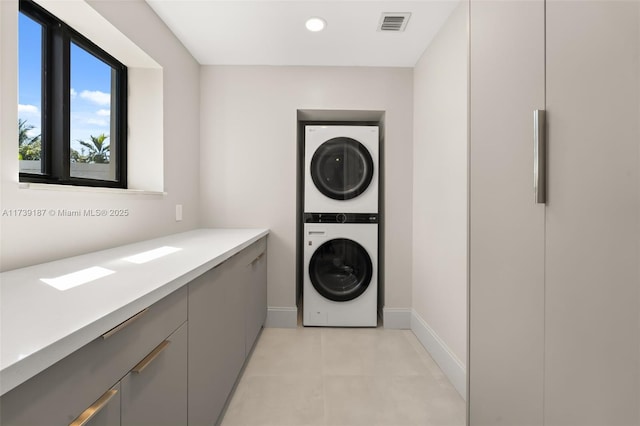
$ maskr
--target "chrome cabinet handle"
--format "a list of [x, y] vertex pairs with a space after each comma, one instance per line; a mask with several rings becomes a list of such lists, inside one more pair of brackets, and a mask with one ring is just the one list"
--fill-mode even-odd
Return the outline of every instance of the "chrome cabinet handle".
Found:
[[118, 390], [114, 389], [110, 389], [89, 407], [78, 416], [69, 426], [84, 426], [108, 404], [113, 397], [117, 394]]
[[535, 110], [534, 113], [534, 192], [535, 202], [539, 204], [545, 204], [547, 199], [546, 194], [546, 150], [547, 146], [546, 135], [546, 117], [545, 110]]
[[111, 329], [102, 335], [102, 339], [106, 339], [112, 336], [129, 325], [133, 322], [138, 319], [146, 312], [147, 312], [148, 308], [145, 308], [128, 319]]
[[134, 373], [140, 373], [154, 361], [160, 354], [170, 343], [170, 341], [166, 340], [161, 343], [150, 353], [134, 367], [131, 371]]

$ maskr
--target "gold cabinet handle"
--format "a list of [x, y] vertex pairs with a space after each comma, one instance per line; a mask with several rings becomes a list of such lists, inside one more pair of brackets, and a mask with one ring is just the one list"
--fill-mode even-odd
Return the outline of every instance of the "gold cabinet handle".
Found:
[[254, 260], [250, 262], [247, 266], [250, 266], [254, 264], [258, 261], [264, 256], [265, 252], [262, 252], [261, 254], [257, 256]]
[[146, 308], [141, 311], [137, 313], [123, 322], [106, 332], [102, 336], [103, 339], [107, 339], [126, 327], [138, 319], [146, 312], [147, 312], [148, 308]]
[[153, 360], [158, 357], [163, 350], [170, 344], [170, 341], [166, 340], [159, 345], [133, 368], [131, 371], [134, 373], [140, 373], [149, 365], [150, 365]]
[[78, 416], [69, 426], [84, 426], [109, 403], [112, 398], [117, 394], [118, 390], [114, 389], [110, 389], [89, 407]]

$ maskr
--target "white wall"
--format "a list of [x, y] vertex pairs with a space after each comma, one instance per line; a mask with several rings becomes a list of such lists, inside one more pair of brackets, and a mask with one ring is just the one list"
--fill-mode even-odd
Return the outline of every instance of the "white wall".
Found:
[[296, 179], [297, 109], [385, 110], [386, 222], [386, 307], [407, 308], [411, 306], [411, 277], [412, 87], [412, 70], [398, 68], [221, 66], [206, 66], [201, 69], [201, 217], [203, 226], [228, 227], [270, 227], [268, 270], [268, 307], [294, 308], [296, 304]]
[[[1, 269], [6, 270], [110, 247], [157, 236], [183, 231], [197, 227], [199, 208], [199, 66], [186, 50], [143, 0], [109, 1], [90, 1], [90, 5], [94, 8], [163, 67], [164, 151], [164, 189], [167, 195], [135, 195], [121, 191], [80, 190], [69, 188], [54, 190], [18, 189], [17, 130], [17, 19], [18, 1], [4, 0], [0, 2], [0, 18], [0, 97], [1, 209], [68, 209], [129, 209], [128, 217], [52, 217], [47, 214], [43, 217], [0, 217], [2, 237], [0, 247]], [[175, 207], [177, 203], [184, 204], [184, 221], [175, 223]]]
[[461, 393], [464, 386], [464, 368], [467, 350], [466, 334], [467, 308], [467, 73], [468, 36], [467, 31], [467, 7], [465, 2], [457, 8], [418, 62], [414, 70], [414, 154], [413, 177], [414, 181], [413, 200], [413, 313], [412, 328]]

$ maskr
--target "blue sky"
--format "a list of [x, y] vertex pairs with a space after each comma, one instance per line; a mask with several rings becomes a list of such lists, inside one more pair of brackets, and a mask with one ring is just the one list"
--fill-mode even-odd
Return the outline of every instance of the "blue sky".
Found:
[[[77, 143], [78, 139], [88, 141], [90, 135], [97, 136], [103, 133], [110, 135], [110, 111], [111, 67], [76, 45], [71, 43], [71, 147], [79, 151], [83, 148]], [[35, 128], [28, 134], [32, 137], [41, 133], [41, 71], [42, 67], [41, 54], [41, 26], [21, 13], [19, 19], [19, 118], [25, 120]]]

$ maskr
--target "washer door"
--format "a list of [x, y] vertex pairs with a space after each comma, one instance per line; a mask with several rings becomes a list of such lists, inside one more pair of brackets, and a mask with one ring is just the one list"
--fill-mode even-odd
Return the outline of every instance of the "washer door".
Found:
[[348, 200], [356, 197], [365, 191], [373, 178], [374, 167], [372, 158], [366, 147], [356, 140], [346, 137], [337, 137], [324, 142], [315, 152], [312, 158], [310, 166], [310, 173], [313, 181], [318, 190], [326, 196], [338, 200]]
[[371, 259], [366, 250], [359, 244], [351, 240], [341, 238], [327, 241], [318, 248], [311, 257], [309, 264], [309, 273], [311, 282], [314, 287], [323, 297], [335, 301], [348, 301], [357, 298], [367, 289], [371, 281], [373, 270]]

